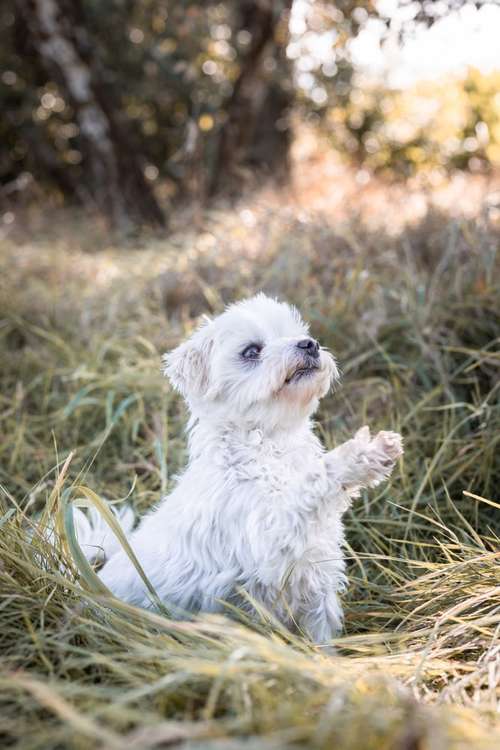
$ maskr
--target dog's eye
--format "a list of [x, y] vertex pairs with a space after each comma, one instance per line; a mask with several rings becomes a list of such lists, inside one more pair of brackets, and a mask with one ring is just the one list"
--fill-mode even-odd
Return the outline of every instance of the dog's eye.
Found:
[[244, 349], [241, 353], [242, 358], [248, 360], [253, 360], [257, 359], [262, 349], [262, 346], [258, 344], [251, 344]]

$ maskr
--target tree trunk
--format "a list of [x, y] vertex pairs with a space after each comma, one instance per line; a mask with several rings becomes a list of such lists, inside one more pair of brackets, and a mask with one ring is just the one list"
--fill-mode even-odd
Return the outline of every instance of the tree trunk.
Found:
[[164, 216], [146, 179], [123, 113], [118, 103], [119, 98], [110, 87], [110, 77], [103, 68], [85, 24], [81, 0], [16, 0], [18, 9], [25, 21], [32, 42], [46, 71], [60, 86], [62, 94], [72, 106], [79, 132], [84, 168], [88, 176], [88, 192], [95, 206], [105, 214], [115, 228], [126, 231], [138, 224], [164, 225]]
[[290, 135], [288, 120], [288, 111], [293, 97], [286, 57], [286, 45], [288, 37], [288, 18], [293, 0], [240, 0], [238, 7], [238, 22], [235, 36], [241, 39], [242, 31], [249, 40], [248, 47], [241, 60], [239, 76], [235, 82], [232, 94], [226, 106], [226, 119], [220, 131], [217, 152], [210, 185], [210, 194], [229, 188], [233, 193], [246, 174], [257, 172], [281, 181], [288, 176]]

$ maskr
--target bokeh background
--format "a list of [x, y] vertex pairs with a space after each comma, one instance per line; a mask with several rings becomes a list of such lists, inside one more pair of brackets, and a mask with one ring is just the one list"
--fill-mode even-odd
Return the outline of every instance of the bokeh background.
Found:
[[[150, 749], [183, 745], [191, 750], [471, 750], [500, 748], [500, 450], [500, 3], [461, 1], [240, 0], [212, 2], [140, 0], [1, 0], [0, 22], [0, 745], [18, 750]], [[260, 290], [295, 303], [311, 325], [311, 333], [336, 354], [342, 371], [342, 386], [322, 400], [315, 429], [328, 449], [347, 439], [363, 424], [403, 433], [406, 453], [386, 485], [365, 493], [345, 516], [349, 586], [343, 598], [346, 618], [335, 656], [280, 628], [269, 612], [250, 622], [220, 616], [182, 623], [108, 599], [84, 582], [67, 545], [68, 529], [53, 533], [54, 517], [70, 498], [130, 504], [139, 517], [168, 492], [186, 461], [186, 410], [161, 373], [161, 355], [192, 332], [203, 314], [217, 314], [229, 302]]]
[[58, 1], [5, 0], [0, 11], [0, 104], [0, 181], [4, 228], [14, 222], [19, 206], [79, 205], [101, 213], [112, 226], [128, 231], [133, 225], [166, 225], [179, 203], [197, 201], [205, 204], [218, 195], [234, 197], [269, 180], [282, 185], [308, 168], [306, 154], [316, 151], [315, 177], [329, 159], [348, 165], [360, 189], [378, 179], [407, 181], [431, 190], [461, 172], [488, 180], [500, 162], [500, 65], [497, 39], [500, 8], [492, 2], [390, 0], [321, 2], [317, 1], [166, 2], [162, 0]]

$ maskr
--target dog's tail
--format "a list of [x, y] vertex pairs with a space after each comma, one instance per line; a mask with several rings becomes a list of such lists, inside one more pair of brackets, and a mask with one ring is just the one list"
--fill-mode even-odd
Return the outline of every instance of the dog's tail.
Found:
[[[121, 543], [95, 507], [90, 507], [86, 513], [78, 507], [73, 507], [73, 515], [75, 530], [79, 544], [86, 558], [92, 563], [108, 561], [121, 547]], [[130, 505], [124, 505], [120, 507], [109, 506], [126, 537], [130, 533], [135, 523], [135, 514]]]

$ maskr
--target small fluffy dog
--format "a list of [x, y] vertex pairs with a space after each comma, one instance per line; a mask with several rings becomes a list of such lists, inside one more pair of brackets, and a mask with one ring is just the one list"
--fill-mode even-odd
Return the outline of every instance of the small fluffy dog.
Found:
[[[376, 486], [388, 477], [403, 449], [400, 434], [382, 431], [372, 438], [368, 427], [361, 428], [352, 439], [327, 453], [312, 430], [311, 416], [339, 374], [334, 358], [313, 339], [296, 309], [261, 294], [228, 307], [220, 316], [203, 324], [190, 338], [164, 357], [165, 372], [189, 405], [189, 463], [172, 493], [129, 534], [130, 544], [160, 599], [175, 612], [223, 611], [225, 603], [246, 607], [253, 598], [294, 630], [298, 628], [319, 645], [328, 642], [342, 627], [342, 609], [338, 595], [345, 587], [342, 514], [362, 488]], [[145, 608], [153, 605], [148, 590], [124, 551], [94, 528], [93, 545], [103, 545], [107, 560], [99, 575], [104, 583], [117, 597]]]

